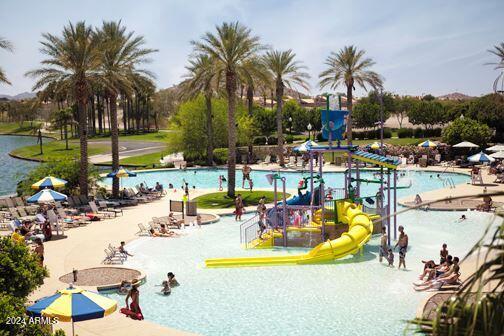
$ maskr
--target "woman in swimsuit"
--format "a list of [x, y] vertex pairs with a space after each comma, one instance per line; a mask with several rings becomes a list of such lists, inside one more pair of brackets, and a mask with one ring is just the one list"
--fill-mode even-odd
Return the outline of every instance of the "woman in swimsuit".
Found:
[[[126, 308], [130, 310], [132, 312], [139, 315], [140, 317], [142, 314], [141, 309], [139, 305], [139, 295], [138, 284], [135, 283], [132, 287], [125, 299], [126, 304]], [[131, 297], [131, 304], [129, 304], [129, 300]], [[142, 318], [140, 319], [143, 319], [143, 315]]]

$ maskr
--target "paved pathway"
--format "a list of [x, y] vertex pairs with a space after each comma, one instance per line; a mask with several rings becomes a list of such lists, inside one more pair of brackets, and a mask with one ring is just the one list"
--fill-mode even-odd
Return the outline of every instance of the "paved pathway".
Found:
[[[154, 153], [162, 151], [167, 148], [166, 143], [160, 142], [136, 141], [119, 141], [119, 158], [123, 159], [128, 157], [137, 156]], [[93, 163], [99, 163], [110, 162], [112, 159], [110, 151], [108, 153], [90, 156], [90, 161]], [[98, 140], [90, 141], [89, 144], [94, 144], [101, 145], [105, 143], [110, 144], [110, 138], [102, 141]]]

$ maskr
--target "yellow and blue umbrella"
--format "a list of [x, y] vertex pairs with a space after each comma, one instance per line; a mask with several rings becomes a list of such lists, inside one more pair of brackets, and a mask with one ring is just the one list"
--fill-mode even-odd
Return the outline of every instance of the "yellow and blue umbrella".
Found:
[[117, 308], [117, 302], [94, 292], [84, 290], [76, 287], [71, 288], [60, 290], [54, 295], [39, 299], [36, 303], [28, 307], [27, 311], [30, 315], [39, 317], [41, 316], [55, 318], [63, 322], [72, 322], [72, 335], [74, 332], [74, 322], [82, 321], [101, 318], [114, 312]]
[[107, 177], [111, 178], [118, 177], [116, 178], [129, 177], [133, 177], [137, 176], [137, 174], [127, 169], [121, 167], [121, 168], [108, 174], [107, 173]]
[[66, 180], [60, 179], [52, 176], [48, 176], [35, 183], [31, 186], [33, 190], [34, 189], [38, 190], [48, 188], [59, 188], [64, 187], [67, 182]]
[[[374, 142], [371, 144], [366, 145], [366, 148], [376, 150], [376, 149], [380, 149], [381, 147], [381, 143], [377, 142]], [[386, 147], [385, 143], [384, 145], [383, 143], [383, 147]]]
[[427, 140], [423, 142], [419, 144], [418, 143], [418, 147], [428, 148], [433, 147], [437, 147], [437, 144], [431, 141], [431, 140]]
[[473, 162], [485, 163], [494, 162], [495, 160], [496, 159], [482, 152], [479, 153], [472, 156], [468, 157], [468, 161]]
[[47, 188], [40, 191], [26, 200], [29, 203], [44, 203], [59, 202], [64, 201], [68, 198], [67, 197], [66, 195], [55, 191]]

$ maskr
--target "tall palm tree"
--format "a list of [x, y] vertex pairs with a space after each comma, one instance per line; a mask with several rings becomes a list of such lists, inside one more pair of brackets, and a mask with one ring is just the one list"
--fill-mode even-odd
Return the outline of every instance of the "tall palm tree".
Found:
[[285, 51], [271, 50], [264, 55], [263, 60], [266, 67], [270, 72], [273, 78], [275, 85], [276, 101], [277, 105], [276, 112], [278, 155], [280, 165], [284, 167], [284, 156], [283, 147], [284, 143], [282, 123], [283, 119], [283, 99], [285, 86], [292, 88], [293, 85], [298, 85], [308, 90], [308, 83], [305, 81], [311, 77], [306, 73], [301, 71], [307, 67], [302, 66], [300, 62], [295, 60], [296, 54], [290, 49]]
[[[153, 49], [143, 48], [145, 41], [143, 36], [134, 36], [134, 32], [126, 32], [126, 27], [121, 25], [121, 21], [117, 22], [112, 21], [110, 22], [103, 22], [102, 27], [96, 32], [100, 42], [101, 65], [100, 70], [100, 76], [105, 87], [109, 105], [111, 129], [112, 165], [112, 170], [115, 171], [119, 169], [119, 135], [117, 105], [117, 97], [122, 92], [131, 93], [133, 90], [132, 73], [138, 73], [148, 77], [154, 77], [149, 71], [135, 68], [137, 65], [148, 62], [147, 56], [152, 53], [158, 51]], [[114, 177], [112, 187], [112, 193], [115, 198], [119, 196], [119, 179]]]
[[495, 45], [493, 49], [487, 51], [495, 55], [500, 59], [496, 62], [486, 63], [489, 65], [494, 65], [496, 70], [501, 70], [500, 74], [497, 77], [494, 82], [493, 87], [494, 91], [497, 92], [498, 90], [499, 82], [501, 82], [501, 85], [504, 86], [504, 42], [502, 42], [498, 45]]
[[[13, 49], [12, 44], [7, 40], [1, 37], [0, 38], [0, 49], [4, 49], [8, 51], [12, 51]], [[0, 83], [12, 84], [7, 80], [7, 77], [1, 67], [0, 70]]]
[[70, 23], [63, 28], [61, 37], [46, 33], [42, 34], [43, 38], [41, 52], [48, 57], [41, 62], [42, 67], [28, 72], [26, 75], [38, 79], [32, 90], [44, 88], [54, 82], [62, 82], [73, 91], [73, 96], [76, 102], [79, 125], [80, 149], [80, 176], [79, 180], [80, 194], [88, 195], [88, 153], [87, 142], [88, 138], [87, 105], [89, 100], [91, 84], [97, 79], [97, 72], [101, 63], [101, 59], [98, 48], [98, 41], [91, 26], [86, 25], [83, 20], [74, 24]]
[[337, 53], [333, 52], [328, 56], [325, 62], [327, 69], [322, 72], [319, 76], [320, 80], [319, 84], [321, 88], [328, 86], [332, 89], [336, 89], [340, 85], [346, 86], [347, 92], [347, 109], [349, 113], [347, 121], [347, 141], [350, 146], [352, 143], [352, 117], [353, 91], [357, 85], [367, 90], [366, 85], [376, 88], [381, 87], [383, 82], [382, 77], [374, 71], [368, 70], [376, 63], [370, 58], [365, 58], [365, 50], [358, 50], [354, 45], [346, 46]]
[[201, 41], [192, 41], [195, 51], [201, 53], [205, 53], [216, 60], [225, 81], [225, 86], [228, 104], [228, 189], [227, 193], [229, 197], [234, 197], [235, 193], [236, 149], [236, 143], [237, 139], [235, 114], [236, 110], [236, 103], [237, 85], [240, 75], [245, 69], [247, 61], [256, 55], [262, 48], [258, 36], [253, 36], [250, 29], [237, 22], [231, 22], [216, 26], [216, 33], [207, 32], [202, 36]]
[[189, 65], [185, 68], [189, 71], [184, 77], [186, 78], [181, 85], [180, 97], [185, 100], [194, 98], [202, 93], [205, 99], [206, 113], [207, 155], [207, 165], [213, 165], [213, 137], [214, 139], [212, 121], [212, 98], [217, 92], [219, 84], [219, 70], [218, 68], [219, 64], [207, 54], [200, 54], [202, 53], [196, 55], [189, 60]]

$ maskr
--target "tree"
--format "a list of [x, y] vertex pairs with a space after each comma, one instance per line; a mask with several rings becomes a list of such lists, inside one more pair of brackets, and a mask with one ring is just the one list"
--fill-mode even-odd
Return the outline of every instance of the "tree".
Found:
[[309, 75], [301, 70], [307, 67], [302, 66], [300, 62], [295, 60], [296, 55], [291, 49], [284, 51], [273, 50], [267, 51], [263, 58], [264, 65], [268, 69], [275, 84], [276, 102], [276, 116], [278, 147], [278, 160], [280, 166], [284, 166], [284, 154], [283, 125], [283, 99], [285, 86], [292, 88], [293, 85], [297, 85], [302, 87], [308, 89], [307, 79], [309, 79]]
[[68, 136], [68, 126], [71, 122], [73, 114], [72, 108], [68, 108], [60, 109], [54, 111], [51, 117], [51, 123], [54, 128], [59, 128], [64, 136], [65, 142], [65, 149], [69, 151]]
[[29, 71], [26, 75], [38, 79], [32, 90], [44, 88], [55, 82], [64, 83], [71, 91], [77, 105], [80, 145], [80, 192], [83, 196], [88, 194], [88, 128], [87, 107], [90, 95], [90, 89], [93, 82], [97, 77], [97, 72], [102, 62], [98, 48], [98, 41], [91, 27], [81, 21], [74, 24], [70, 23], [63, 28], [61, 37], [47, 33], [43, 34], [43, 38], [41, 52], [48, 57], [40, 63], [44, 66], [36, 70]]
[[454, 145], [458, 143], [463, 141], [467, 141], [472, 142], [481, 146], [485, 145], [490, 141], [492, 133], [488, 126], [470, 118], [465, 117], [463, 118], [458, 118], [445, 128], [443, 129], [442, 133], [443, 141], [450, 145]]
[[423, 125], [427, 129], [432, 129], [436, 125], [442, 124], [445, 120], [445, 113], [443, 105], [437, 101], [421, 101], [416, 104], [412, 106], [414, 107], [408, 112], [408, 117], [410, 122], [415, 125]]
[[[3, 49], [8, 51], [12, 51], [13, 49], [12, 44], [7, 40], [1, 37], [0, 38], [0, 49]], [[8, 80], [2, 68], [0, 68], [0, 83], [12, 84], [8, 81]]]
[[491, 53], [498, 57], [498, 61], [496, 62], [486, 63], [489, 65], [495, 65], [494, 69], [496, 70], [500, 70], [500, 73], [495, 80], [493, 84], [493, 88], [495, 92], [499, 91], [499, 81], [501, 84], [501, 89], [502, 91], [502, 86], [504, 86], [504, 42], [502, 42], [498, 45], [495, 45], [493, 49], [487, 51]]
[[240, 73], [244, 71], [248, 61], [255, 56], [257, 52], [261, 50], [262, 46], [260, 45], [258, 36], [253, 36], [250, 29], [237, 22], [225, 23], [216, 27], [216, 33], [207, 32], [202, 36], [201, 41], [191, 41], [196, 52], [207, 54], [217, 62], [220, 70], [219, 76], [225, 79], [225, 87], [228, 103], [228, 173], [228, 189], [227, 193], [229, 197], [234, 197], [235, 193], [236, 151], [236, 140], [237, 142], [235, 113], [236, 111], [236, 104], [237, 82]]
[[[377, 127], [377, 123], [379, 124], [380, 120], [380, 116], [381, 108], [379, 104], [368, 102], [360, 102], [355, 105], [353, 112], [353, 125], [358, 128], [373, 128]], [[388, 118], [384, 117], [384, 121]]]
[[396, 109], [393, 113], [393, 114], [396, 118], [399, 124], [399, 128], [402, 128], [402, 124], [405, 117], [408, 115], [418, 102], [419, 101], [415, 99], [410, 97], [396, 97]]
[[[111, 131], [112, 168], [113, 172], [119, 169], [119, 131], [117, 109], [117, 97], [122, 92], [130, 95], [133, 91], [133, 85], [132, 81], [135, 73], [149, 78], [154, 76], [149, 71], [135, 68], [137, 65], [148, 62], [147, 56], [158, 50], [143, 48], [145, 41], [143, 36], [135, 36], [133, 32], [126, 32], [126, 27], [121, 25], [121, 21], [117, 22], [103, 22], [102, 27], [97, 32], [97, 36], [99, 40], [99, 48], [101, 57], [100, 78], [106, 90], [106, 94], [109, 104]], [[119, 178], [114, 177], [112, 187], [112, 194], [115, 199], [119, 194]]]
[[365, 50], [358, 50], [354, 45], [346, 46], [337, 53], [333, 52], [329, 55], [325, 62], [327, 68], [319, 75], [320, 81], [319, 86], [323, 88], [328, 86], [332, 89], [336, 89], [340, 84], [346, 86], [347, 92], [347, 109], [349, 113], [347, 121], [347, 136], [348, 144], [352, 145], [352, 115], [353, 91], [357, 85], [367, 90], [366, 85], [368, 85], [375, 89], [382, 87], [383, 80], [380, 75], [373, 71], [369, 70], [375, 63], [371, 58], [364, 58]]
[[214, 147], [213, 143], [212, 106], [212, 98], [217, 92], [219, 84], [218, 79], [219, 70], [217, 67], [219, 64], [207, 54], [198, 54], [189, 60], [189, 66], [185, 66], [189, 73], [185, 75], [186, 79], [180, 84], [181, 90], [180, 95], [183, 100], [193, 99], [202, 93], [205, 99], [206, 111], [205, 118], [206, 122], [207, 144], [206, 148], [207, 150], [206, 157], [208, 166], [213, 165], [213, 153]]
[[495, 141], [504, 141], [504, 96], [497, 94], [491, 94], [476, 99], [470, 102], [467, 116], [486, 124], [490, 127], [496, 129], [495, 137]]
[[428, 95], [424, 95], [421, 100], [424, 101], [434, 101], [436, 98], [431, 94], [426, 94]]

